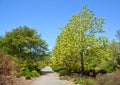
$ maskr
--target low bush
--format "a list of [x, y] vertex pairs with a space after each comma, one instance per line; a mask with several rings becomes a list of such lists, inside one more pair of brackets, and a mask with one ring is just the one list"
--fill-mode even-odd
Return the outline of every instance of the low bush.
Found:
[[76, 78], [72, 81], [76, 84], [85, 85], [93, 85], [94, 84], [94, 80], [89, 78]]
[[76, 78], [72, 81], [76, 84], [84, 84], [86, 82], [84, 81], [83, 80], [79, 78]]
[[17, 77], [24, 76], [27, 78], [25, 79], [31, 79], [31, 77], [36, 77], [40, 76], [40, 71], [38, 62], [30, 62], [30, 61], [26, 59], [27, 60], [19, 59], [19, 62], [16, 58], [16, 61], [18, 61], [17, 66], [19, 67], [19, 71], [16, 73], [17, 72], [13, 72], [11, 73]]
[[27, 80], [28, 79], [31, 79], [31, 73], [29, 69], [27, 68], [22, 67], [20, 70], [21, 71], [17, 74], [20, 74], [20, 76], [25, 76]]
[[83, 81], [85, 81], [85, 85], [93, 85], [94, 84], [94, 80], [89, 78], [87, 78]]
[[31, 77], [39, 77], [41, 75], [35, 70], [34, 69], [31, 73]]
[[106, 62], [106, 64], [101, 65], [101, 68], [105, 70], [104, 71], [108, 72], [112, 72], [116, 70], [114, 69], [118, 66], [112, 62]]
[[41, 75], [35, 70], [31, 71], [29, 70], [31, 69], [26, 68], [22, 67], [24, 68], [21, 68], [20, 72], [17, 74], [20, 74], [20, 76], [25, 76], [27, 80], [28, 79], [31, 79], [31, 77], [37, 77]]
[[0, 74], [5, 75], [6, 75], [6, 76], [11, 74], [11, 71], [15, 71], [16, 69], [15, 63], [12, 57], [10, 56], [6, 56], [0, 55]]
[[67, 69], [59, 66], [53, 66], [52, 69], [54, 72], [58, 72], [62, 70], [66, 70]]
[[67, 70], [60, 70], [59, 72], [59, 76], [63, 76], [70, 75], [70, 72]]
[[111, 73], [108, 73], [102, 76], [98, 77], [97, 78], [97, 85], [120, 85], [120, 72], [115, 72]]
[[41, 61], [43, 60], [36, 62], [36, 66], [38, 70], [39, 68], [39, 70], [45, 67], [46, 65], [44, 61], [45, 60]]

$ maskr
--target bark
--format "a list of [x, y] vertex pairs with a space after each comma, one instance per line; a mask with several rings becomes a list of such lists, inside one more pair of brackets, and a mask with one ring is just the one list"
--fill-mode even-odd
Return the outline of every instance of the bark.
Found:
[[83, 60], [84, 54], [84, 50], [82, 50], [80, 54], [81, 56], [81, 64], [82, 68], [81, 66], [81, 72], [83, 76], [84, 73], [84, 58]]

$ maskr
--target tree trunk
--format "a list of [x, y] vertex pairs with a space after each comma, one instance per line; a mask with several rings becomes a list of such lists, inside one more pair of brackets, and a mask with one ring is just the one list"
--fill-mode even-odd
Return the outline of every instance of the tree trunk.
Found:
[[84, 61], [83, 57], [84, 55], [84, 51], [82, 49], [81, 54], [81, 67], [82, 65], [81, 70], [82, 76], [84, 73]]

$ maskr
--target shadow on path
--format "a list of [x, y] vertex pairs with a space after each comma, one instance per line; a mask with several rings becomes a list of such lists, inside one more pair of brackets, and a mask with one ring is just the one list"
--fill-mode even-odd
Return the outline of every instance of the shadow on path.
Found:
[[52, 68], [48, 66], [47, 66], [41, 70], [40, 73], [42, 75], [46, 75], [50, 73], [53, 73]]
[[41, 76], [42, 75], [46, 75], [50, 73], [54, 73], [51, 71], [40, 71]]

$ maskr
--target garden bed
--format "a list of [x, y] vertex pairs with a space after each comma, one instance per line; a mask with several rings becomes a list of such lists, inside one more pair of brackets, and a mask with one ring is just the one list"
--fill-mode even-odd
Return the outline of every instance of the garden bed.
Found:
[[27, 79], [25, 77], [15, 78], [17, 77], [5, 76], [0, 76], [0, 85], [31, 85], [31, 82], [37, 78], [33, 78], [29, 80], [25, 80]]

